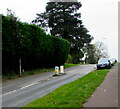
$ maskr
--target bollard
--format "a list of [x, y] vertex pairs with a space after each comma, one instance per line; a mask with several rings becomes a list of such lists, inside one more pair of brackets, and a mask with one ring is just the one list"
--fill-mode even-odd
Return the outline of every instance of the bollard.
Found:
[[62, 64], [60, 67], [60, 73], [64, 74], [64, 66]]
[[55, 68], [55, 74], [59, 75], [59, 67], [57, 65]]

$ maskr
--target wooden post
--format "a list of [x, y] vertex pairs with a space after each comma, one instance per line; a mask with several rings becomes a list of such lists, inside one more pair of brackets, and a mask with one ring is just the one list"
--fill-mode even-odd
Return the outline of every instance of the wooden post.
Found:
[[21, 58], [19, 58], [19, 71], [21, 77]]

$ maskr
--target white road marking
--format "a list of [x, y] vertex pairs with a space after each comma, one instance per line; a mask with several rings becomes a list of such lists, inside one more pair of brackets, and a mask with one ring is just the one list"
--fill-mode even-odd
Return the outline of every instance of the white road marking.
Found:
[[15, 92], [17, 90], [12, 90], [14, 91], [8, 92], [2, 95], [4, 95], [9, 94]]
[[38, 83], [39, 82], [35, 82], [35, 83], [30, 84], [26, 86], [19, 88], [22, 89], [29, 87]]
[[[29, 87], [38, 83], [39, 82], [35, 82], [35, 83], [30, 84], [26, 86], [19, 88], [22, 89]], [[14, 90], [9, 92], [8, 92], [4, 94], [1, 95], [4, 95], [9, 94], [14, 92], [18, 90]]]

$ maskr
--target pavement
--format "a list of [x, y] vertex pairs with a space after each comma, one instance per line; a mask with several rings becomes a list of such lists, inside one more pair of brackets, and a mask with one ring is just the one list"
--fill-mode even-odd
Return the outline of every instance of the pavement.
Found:
[[118, 107], [118, 67], [120, 70], [120, 64], [115, 64], [115, 66], [113, 66], [113, 67], [110, 71], [105, 78], [104, 82], [101, 84], [93, 94], [91, 98], [89, 98], [87, 102], [82, 106], [86, 109], [88, 108], [86, 107], [93, 107], [95, 109], [95, 107], [104, 107], [101, 109], [105, 108], [106, 109], [105, 107], [109, 107], [107, 108], [110, 109], [108, 108], [112, 109], [110, 108], [114, 109], [112, 108], [116, 109], [114, 108], [119, 109], [115, 107]]

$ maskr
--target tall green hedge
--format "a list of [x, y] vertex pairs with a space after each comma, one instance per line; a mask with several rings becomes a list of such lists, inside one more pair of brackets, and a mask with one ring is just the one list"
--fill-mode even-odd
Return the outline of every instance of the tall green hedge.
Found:
[[22, 64], [22, 69], [28, 70], [29, 69], [46, 67], [52, 67], [57, 65], [61, 65], [65, 63], [68, 57], [68, 54], [70, 50], [70, 43], [66, 40], [48, 34], [48, 36], [42, 29], [35, 25], [24, 23], [17, 21], [6, 16], [2, 16], [2, 52], [3, 56], [2, 60], [3, 64], [3, 75], [4, 75], [11, 71], [15, 71], [17, 73], [19, 70], [19, 58], [21, 58]]

